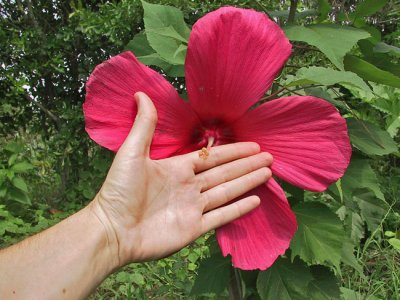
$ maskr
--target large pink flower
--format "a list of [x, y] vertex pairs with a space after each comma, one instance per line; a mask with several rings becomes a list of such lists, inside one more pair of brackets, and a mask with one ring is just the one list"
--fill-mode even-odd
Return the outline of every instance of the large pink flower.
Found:
[[[132, 126], [137, 110], [133, 95], [138, 91], [143, 91], [153, 100], [158, 112], [159, 119], [151, 150], [151, 156], [155, 159], [186, 153], [206, 146], [209, 136], [215, 137], [214, 145], [245, 141], [256, 141], [263, 151], [270, 152], [274, 157], [272, 169], [274, 175], [300, 188], [315, 191], [323, 191], [333, 182], [342, 176], [349, 163], [351, 150], [345, 121], [334, 107], [324, 100], [309, 96], [295, 96], [272, 100], [253, 109], [249, 109], [259, 101], [269, 87], [291, 53], [291, 45], [280, 28], [264, 14], [251, 10], [223, 7], [202, 17], [193, 27], [190, 37], [185, 65], [186, 71], [186, 80], [189, 102], [184, 102], [179, 96], [174, 87], [159, 74], [139, 62], [132, 53], [126, 52], [116, 56], [96, 67], [87, 84], [87, 93], [84, 109], [87, 133], [99, 144], [114, 151], [118, 150]], [[231, 254], [234, 266], [244, 269], [266, 269], [287, 249], [297, 227], [296, 220], [283, 191], [273, 178], [250, 193], [259, 195], [262, 201], [257, 209], [237, 220], [217, 230], [217, 238], [224, 256]]]

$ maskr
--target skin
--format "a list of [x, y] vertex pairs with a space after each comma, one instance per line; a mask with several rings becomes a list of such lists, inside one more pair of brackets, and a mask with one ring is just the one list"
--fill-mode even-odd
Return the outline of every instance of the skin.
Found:
[[135, 97], [138, 107], [138, 114], [133, 128], [117, 154], [101, 189], [95, 198], [87, 207], [47, 230], [10, 247], [0, 251], [0, 299], [83, 299], [111, 273], [128, 263], [158, 259], [172, 254], [190, 243], [203, 234], [242, 216], [259, 205], [260, 200], [256, 195], [226, 204], [268, 180], [271, 176], [270, 166], [273, 158], [267, 153], [261, 153], [258, 145], [254, 143], [239, 143], [210, 148], [208, 159], [202, 159], [197, 152], [161, 160], [150, 160], [149, 151], [157, 120], [155, 107], [149, 98], [143, 93], [137, 93]]

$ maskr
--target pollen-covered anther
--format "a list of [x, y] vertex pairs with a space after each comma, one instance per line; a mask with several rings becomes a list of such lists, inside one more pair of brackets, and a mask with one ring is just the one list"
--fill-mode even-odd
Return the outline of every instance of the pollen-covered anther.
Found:
[[210, 136], [209, 135], [208, 140], [207, 148], [203, 147], [199, 152], [199, 157], [205, 160], [207, 159], [209, 155], [209, 151], [211, 148], [215, 140], [216, 139], [212, 136]]
[[209, 155], [209, 150], [208, 152], [207, 148], [203, 147], [198, 153], [199, 153], [199, 157], [203, 159], [204, 160], [206, 160], [207, 159]]

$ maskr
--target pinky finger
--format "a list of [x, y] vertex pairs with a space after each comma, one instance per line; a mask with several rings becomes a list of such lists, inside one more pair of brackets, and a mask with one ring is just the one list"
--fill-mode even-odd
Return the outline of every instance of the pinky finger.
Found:
[[260, 203], [260, 198], [257, 196], [250, 196], [243, 199], [234, 202], [226, 206], [221, 207], [210, 211], [204, 214], [202, 220], [202, 234], [226, 224], [234, 220], [239, 218], [244, 215], [256, 208]]

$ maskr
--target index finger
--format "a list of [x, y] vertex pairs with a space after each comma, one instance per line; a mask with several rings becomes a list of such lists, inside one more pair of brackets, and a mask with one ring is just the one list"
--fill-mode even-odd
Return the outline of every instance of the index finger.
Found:
[[238, 143], [230, 144], [212, 147], [209, 151], [208, 158], [204, 159], [199, 155], [199, 151], [197, 151], [186, 154], [187, 158], [192, 162], [193, 168], [194, 173], [198, 173], [209, 169], [238, 159], [247, 157], [256, 154], [260, 152], [260, 147], [257, 143], [251, 142], [242, 142]]

